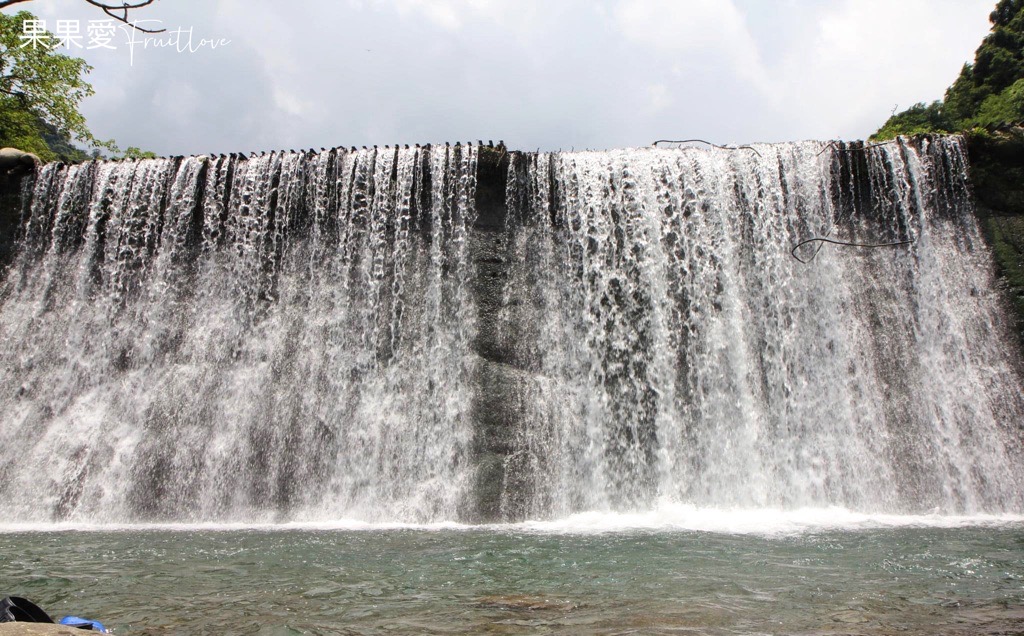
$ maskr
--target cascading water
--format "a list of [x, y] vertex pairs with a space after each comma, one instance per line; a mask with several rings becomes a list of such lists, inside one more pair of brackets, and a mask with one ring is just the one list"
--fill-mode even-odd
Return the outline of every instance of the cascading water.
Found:
[[[359, 518], [375, 522], [547, 518], [589, 510], [643, 510], [668, 502], [737, 508], [842, 506], [867, 512], [1018, 512], [1024, 509], [1021, 383], [984, 246], [972, 215], [962, 141], [951, 138], [857, 149], [812, 143], [757, 146], [754, 150], [647, 150], [509, 155], [504, 225], [484, 229], [478, 218], [478, 161], [485, 150], [465, 146], [89, 163], [41, 168], [26, 199], [15, 258], [0, 288], [0, 504], [8, 521], [266, 520]], [[827, 235], [863, 242], [915, 241], [908, 246], [871, 250], [825, 246], [808, 265], [789, 254], [802, 238]], [[812, 243], [797, 253], [807, 260], [820, 246]], [[485, 303], [480, 289], [498, 290]]]
[[[1022, 510], [1021, 426], [1024, 416], [1021, 382], [1013, 367], [1015, 345], [1005, 335], [988, 257], [972, 214], [963, 141], [954, 138], [870, 148], [825, 148], [820, 142], [757, 147], [753, 150], [634, 150], [521, 156], [509, 181], [511, 275], [502, 324], [518, 365], [535, 373], [524, 382], [523, 414], [504, 468], [516, 486], [502, 493], [502, 512], [509, 518], [563, 515], [581, 510], [645, 509], [664, 501], [711, 507], [778, 508], [841, 506], [867, 511], [967, 513]], [[802, 239], [834, 233], [861, 244], [914, 240], [908, 247], [867, 250], [810, 244], [800, 248], [805, 265], [789, 253]]]
[[0, 498], [7, 520], [63, 519], [99, 521], [303, 518], [343, 514], [370, 519], [428, 521], [455, 517], [469, 483], [471, 341], [475, 318], [467, 294], [468, 268], [465, 234], [472, 223], [476, 156], [472, 148], [273, 154], [252, 158], [190, 158], [44, 167], [38, 175], [19, 254], [4, 283], [1, 316], [4, 443], [0, 452]]

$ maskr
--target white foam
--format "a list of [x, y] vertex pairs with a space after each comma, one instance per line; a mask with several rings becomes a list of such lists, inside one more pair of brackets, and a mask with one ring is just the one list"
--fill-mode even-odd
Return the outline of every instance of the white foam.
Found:
[[30, 523], [18, 523], [0, 524], [0, 534], [43, 532], [190, 532], [295, 531], [391, 531], [407, 530], [433, 531], [467, 529], [481, 527], [453, 522], [419, 523], [391, 522], [372, 522], [356, 519], [338, 519], [319, 521], [267, 522], [219, 522], [145, 523], [92, 523], [88, 522]]
[[788, 509], [771, 508], [749, 509], [703, 508], [685, 504], [665, 503], [650, 511], [629, 513], [602, 511], [589, 511], [554, 520], [532, 520], [519, 523], [474, 525], [451, 522], [422, 523], [372, 522], [356, 519], [280, 522], [218, 522], [139, 524], [115, 523], [24, 523], [0, 524], [0, 534], [39, 532], [147, 532], [333, 531], [380, 532], [411, 530], [428, 532], [478, 530], [513, 533], [520, 532], [555, 534], [589, 534], [643, 532], [704, 532], [708, 533], [771, 536], [797, 535], [825, 531], [853, 531], [900, 528], [951, 528], [1024, 526], [1024, 514], [989, 514], [951, 515], [935, 513], [923, 514], [898, 514], [859, 512], [839, 507]]
[[525, 530], [555, 533], [597, 533], [639, 531], [685, 531], [730, 534], [771, 535], [786, 535], [829, 530], [848, 531], [907, 527], [946, 528], [1011, 525], [1024, 524], [1024, 515], [1000, 514], [946, 515], [937, 513], [925, 514], [895, 514], [858, 512], [839, 507], [788, 509], [771, 508], [747, 509], [705, 508], [682, 504], [665, 504], [646, 512], [627, 513], [605, 512], [586, 512], [551, 521], [529, 521], [519, 525]]

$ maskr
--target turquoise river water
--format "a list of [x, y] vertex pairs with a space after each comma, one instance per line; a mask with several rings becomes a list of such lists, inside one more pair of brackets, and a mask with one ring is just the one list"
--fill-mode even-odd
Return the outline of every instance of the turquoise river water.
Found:
[[0, 535], [0, 589], [31, 598], [54, 615], [80, 614], [101, 620], [120, 634], [1024, 634], [1024, 520], [1012, 518], [861, 517], [840, 511], [745, 514], [681, 512], [674, 523], [656, 523], [648, 517], [585, 515], [563, 522], [489, 526], [208, 526], [35, 528], [7, 526]]

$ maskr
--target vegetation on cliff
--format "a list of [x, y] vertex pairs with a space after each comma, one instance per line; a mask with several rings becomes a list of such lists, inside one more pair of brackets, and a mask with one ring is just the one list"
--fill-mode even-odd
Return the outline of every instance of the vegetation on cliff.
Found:
[[973, 63], [965, 64], [959, 76], [946, 92], [944, 100], [929, 104], [919, 103], [893, 116], [872, 136], [872, 140], [887, 140], [896, 136], [929, 133], [945, 133], [969, 130], [975, 128], [992, 128], [1006, 124], [1024, 122], [1024, 0], [1001, 0], [989, 17], [994, 27], [978, 49]]
[[1018, 322], [1018, 331], [1024, 345], [1024, 127], [1010, 127], [994, 132], [978, 129], [967, 135], [971, 169], [971, 177], [979, 221], [987, 240], [991, 246], [998, 272], [1007, 290], [1009, 299], [1015, 306]]
[[917, 104], [893, 116], [870, 138], [875, 142], [906, 135], [962, 132], [967, 137], [971, 163], [971, 177], [980, 223], [993, 252], [999, 274], [1017, 311], [1019, 332], [1024, 342], [1024, 130], [1021, 126], [1024, 121], [1024, 0], [1000, 0], [990, 16], [993, 27], [977, 50], [974, 62], [966, 64], [941, 101]]

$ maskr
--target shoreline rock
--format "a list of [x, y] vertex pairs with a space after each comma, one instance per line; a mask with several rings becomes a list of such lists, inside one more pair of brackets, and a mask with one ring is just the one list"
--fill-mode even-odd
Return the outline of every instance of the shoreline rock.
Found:
[[40, 623], [16, 622], [10, 622], [6, 623], [0, 623], [0, 636], [79, 636], [83, 634], [96, 632], [82, 630], [63, 625]]

